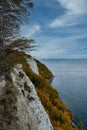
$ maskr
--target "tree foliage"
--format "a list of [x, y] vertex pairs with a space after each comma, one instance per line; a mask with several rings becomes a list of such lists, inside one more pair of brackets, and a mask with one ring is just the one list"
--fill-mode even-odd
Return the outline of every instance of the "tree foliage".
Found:
[[9, 43], [10, 45], [12, 40], [17, 38], [17, 36], [19, 36], [20, 25], [28, 21], [30, 13], [30, 8], [33, 8], [33, 2], [32, 4], [31, 0], [0, 0], [0, 48], [3, 48], [3, 45], [5, 45]]
[[21, 38], [13, 41], [12, 41], [11, 45], [8, 46], [9, 49], [14, 50], [12, 49], [16, 50], [20, 49], [21, 50], [26, 50], [27, 49], [32, 50], [32, 47], [33, 49], [35, 45], [35, 41], [32, 39]]
[[6, 62], [6, 64], [3, 63], [8, 60], [8, 56], [12, 51], [16, 49], [17, 50], [19, 49], [23, 51], [24, 50], [30, 48], [28, 49], [32, 50], [30, 49], [34, 47], [34, 40], [30, 39], [32, 40], [30, 40], [22, 37], [22, 39], [19, 34], [21, 25], [28, 22], [30, 14], [30, 9], [33, 8], [33, 2], [32, 4], [31, 0], [0, 0], [0, 73], [4, 70], [3, 67], [5, 65], [5, 67], [4, 68], [8, 68], [9, 64], [8, 63], [8, 67]]

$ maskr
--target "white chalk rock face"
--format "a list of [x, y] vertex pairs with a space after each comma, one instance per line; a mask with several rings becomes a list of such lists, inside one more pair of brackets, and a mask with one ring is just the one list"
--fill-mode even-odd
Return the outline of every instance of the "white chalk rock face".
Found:
[[[19, 127], [19, 129], [17, 130], [53, 130], [53, 128], [50, 122], [50, 120], [42, 105], [40, 100], [39, 97], [38, 97], [33, 84], [32, 83], [29, 78], [23, 70], [22, 67], [22, 65], [16, 65], [11, 73], [12, 81], [13, 84], [17, 92], [15, 95], [16, 95], [17, 100], [16, 104], [17, 110], [16, 116], [18, 117], [17, 123]], [[33, 67], [34, 70], [36, 66], [36, 65], [33, 59], [30, 63]], [[36, 68], [35, 72], [38, 72]], [[3, 84], [5, 84], [4, 82]]]
[[4, 92], [4, 89], [6, 85], [6, 82], [3, 78], [0, 82], [0, 96], [1, 98]]
[[38, 75], [39, 75], [38, 67], [37, 64], [33, 58], [29, 58], [31, 59], [27, 59], [27, 62], [32, 70], [32, 71]]

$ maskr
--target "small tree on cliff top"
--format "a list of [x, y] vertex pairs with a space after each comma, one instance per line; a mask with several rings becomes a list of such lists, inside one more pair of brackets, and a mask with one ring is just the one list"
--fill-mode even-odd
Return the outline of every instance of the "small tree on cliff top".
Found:
[[32, 4], [31, 0], [0, 0], [0, 49], [3, 49], [4, 50], [7, 45], [13, 43], [11, 42], [13, 39], [17, 39], [17, 38], [19, 35], [20, 29], [20, 25], [28, 21], [30, 14], [30, 8], [33, 8], [33, 2]]
[[20, 26], [23, 24], [28, 22], [30, 14], [30, 9], [33, 8], [33, 2], [32, 4], [31, 0], [0, 0], [0, 72], [3, 71], [1, 63], [5, 61], [6, 61], [6, 59], [10, 52], [12, 52], [12, 50], [17, 50], [19, 49], [23, 51], [24, 50], [29, 48], [31, 50], [32, 47], [34, 47], [34, 40], [31, 39], [31, 40], [25, 38], [21, 38], [19, 34], [20, 32]]

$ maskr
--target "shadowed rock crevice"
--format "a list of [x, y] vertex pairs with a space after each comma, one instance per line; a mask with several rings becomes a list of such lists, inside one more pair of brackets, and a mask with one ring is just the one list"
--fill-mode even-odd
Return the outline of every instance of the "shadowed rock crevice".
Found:
[[[0, 94], [0, 130], [6, 130], [10, 129], [8, 130], [14, 129], [18, 129], [18, 124], [17, 122], [18, 118], [16, 112], [17, 114], [17, 109], [16, 105], [17, 99], [15, 95], [15, 91], [16, 93], [14, 86], [13, 86], [11, 81], [9, 79], [7, 82], [7, 79], [3, 79], [6, 81], [6, 84], [3, 84], [3, 88], [2, 89], [0, 85], [0, 91], [1, 89]], [[2, 81], [1, 83], [3, 83]]]

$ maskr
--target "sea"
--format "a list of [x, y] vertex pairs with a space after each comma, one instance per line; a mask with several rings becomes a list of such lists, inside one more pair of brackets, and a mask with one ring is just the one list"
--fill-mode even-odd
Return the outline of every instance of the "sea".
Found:
[[41, 60], [52, 72], [54, 74], [54, 78], [51, 84], [52, 84], [53, 87], [59, 92], [60, 98], [68, 107], [71, 112], [72, 112], [74, 116], [74, 120], [73, 120], [76, 125], [77, 125], [79, 121], [82, 121], [83, 123], [83, 130], [87, 130], [87, 59], [45, 59]]

